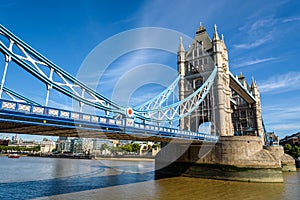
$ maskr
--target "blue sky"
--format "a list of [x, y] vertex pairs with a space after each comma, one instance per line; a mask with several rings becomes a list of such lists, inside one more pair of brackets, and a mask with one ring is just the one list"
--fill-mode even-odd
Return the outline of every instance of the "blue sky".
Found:
[[[226, 1], [222, 0], [208, 1], [210, 0], [162, 1], [157, 0], [147, 1], [136, 0], [126, 1], [79, 1], [34, 1], [30, 0], [24, 1], [2, 0], [0, 4], [0, 23], [66, 71], [75, 76], [84, 60], [93, 49], [100, 43], [116, 34], [135, 28], [148, 27], [161, 27], [178, 31], [193, 38], [201, 20], [212, 37], [213, 25], [217, 24], [219, 34], [224, 34], [229, 56], [230, 69], [235, 74], [243, 73], [249, 81], [254, 77], [257, 82], [261, 92], [263, 115], [264, 121], [268, 131], [273, 131], [281, 137], [300, 131], [300, 93], [300, 62], [299, 58], [300, 52], [300, 1], [294, 0], [260, 1], [256, 0], [243, 2], [238, 0]], [[147, 63], [155, 62], [170, 66], [176, 70], [176, 56], [165, 52], [160, 52], [162, 56], [157, 60], [157, 51], [146, 50], [127, 57], [134, 56], [135, 62], [128, 64], [129, 59], [121, 58], [116, 61], [111, 69], [119, 72], [103, 80], [102, 87], [98, 88], [101, 93], [111, 97], [111, 81], [104, 86], [105, 80], [116, 80], [122, 71]], [[35, 86], [35, 80], [21, 70], [9, 71], [7, 83], [17, 91], [38, 101], [45, 97], [39, 91], [46, 90], [44, 85]], [[54, 92], [50, 98], [50, 105], [58, 106], [67, 104], [70, 100]], [[118, 68], [122, 62], [122, 68]], [[3, 72], [3, 65], [0, 69]]]

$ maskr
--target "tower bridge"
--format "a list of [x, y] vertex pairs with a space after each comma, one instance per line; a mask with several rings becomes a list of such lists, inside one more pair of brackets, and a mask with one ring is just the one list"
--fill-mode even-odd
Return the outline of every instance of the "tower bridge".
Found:
[[[185, 99], [189, 94], [189, 90], [182, 85], [192, 85], [193, 89], [194, 89], [202, 85], [206, 78], [213, 70], [215, 65], [217, 68], [217, 75], [211, 93], [214, 92], [214, 97], [212, 101], [208, 102], [209, 105], [201, 105], [198, 109], [198, 111], [206, 107], [206, 112], [212, 113], [217, 131], [222, 136], [243, 135], [264, 136], [261, 113], [260, 96], [257, 86], [254, 79], [250, 87], [242, 75], [238, 77], [234, 76], [229, 70], [228, 53], [227, 48], [224, 41], [224, 37], [220, 38], [215, 24], [213, 40], [209, 37], [204, 26], [201, 24], [196, 33], [195, 39], [187, 51], [185, 51], [181, 40], [178, 52], [178, 71], [181, 76], [179, 92], [180, 94], [180, 99]], [[200, 117], [191, 121], [196, 124], [196, 126], [191, 125], [191, 127], [198, 127], [197, 125], [202, 121], [207, 121], [204, 116]], [[182, 123], [183, 126], [189, 126], [188, 122], [183, 120]], [[217, 109], [214, 113], [212, 109]], [[196, 114], [194, 118], [198, 116]]]
[[[213, 39], [209, 37], [204, 26], [201, 23], [193, 42], [186, 52], [180, 37], [177, 61], [178, 67], [178, 76], [174, 82], [157, 96], [142, 104], [133, 108], [120, 105], [87, 86], [75, 77], [71, 75], [24, 42], [0, 24], [0, 51], [3, 55], [3, 72], [0, 89], [0, 132], [43, 135], [93, 137], [132, 140], [143, 140], [160, 141], [168, 150], [168, 144], [176, 141], [176, 149], [184, 149], [182, 156], [170, 164], [165, 159], [171, 156], [161, 151], [156, 158], [157, 174], [171, 173], [214, 178], [220, 178], [234, 180], [268, 181], [275, 182], [282, 181], [281, 170], [294, 170], [291, 162], [291, 158], [284, 154], [282, 147], [270, 147], [263, 128], [259, 89], [253, 80], [250, 86], [243, 75], [235, 76], [229, 70], [228, 52], [223, 36], [220, 38], [215, 25]], [[18, 93], [6, 85], [7, 76], [14, 76], [8, 73], [8, 68], [13, 64], [27, 71], [26, 72], [46, 86], [46, 91], [37, 91], [46, 93], [45, 102], [36, 102], [29, 98]], [[48, 107], [50, 93], [53, 90], [79, 103], [79, 110], [66, 110], [59, 108]], [[246, 172], [237, 176], [232, 174], [232, 167], [242, 168]], [[97, 109], [98, 115], [83, 112], [86, 106]], [[172, 99], [172, 95], [176, 95], [177, 87], [179, 92], [179, 100]], [[246, 169], [254, 169], [258, 171], [255, 176]], [[229, 166], [230, 173], [223, 170], [223, 166]], [[214, 169], [217, 175], [211, 176], [210, 168]], [[267, 168], [273, 170], [265, 173]], [[203, 152], [203, 148], [209, 149]]]

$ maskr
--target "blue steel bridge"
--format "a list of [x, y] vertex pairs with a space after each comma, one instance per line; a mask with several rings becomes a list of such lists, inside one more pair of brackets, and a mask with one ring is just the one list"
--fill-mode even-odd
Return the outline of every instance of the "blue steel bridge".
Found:
[[[131, 140], [168, 141], [174, 139], [187, 140], [191, 140], [199, 142], [217, 142], [218, 138], [218, 133], [217, 128], [212, 125], [206, 129], [199, 129], [198, 124], [210, 122], [213, 125], [216, 115], [214, 112], [219, 108], [212, 104], [214, 96], [213, 90], [217, 75], [218, 67], [213, 65], [212, 69], [199, 86], [177, 101], [174, 100], [176, 89], [183, 79], [183, 75], [179, 74], [172, 84], [158, 95], [141, 105], [132, 108], [120, 105], [114, 102], [91, 88], [52, 62], [16, 36], [0, 24], [0, 51], [4, 57], [3, 65], [0, 69], [3, 70], [0, 89], [0, 131], [4, 133], [13, 133], [39, 135], [100, 138]], [[6, 78], [13, 75], [8, 73], [8, 69], [12, 64], [23, 69], [31, 76], [38, 80], [47, 87], [45, 91], [46, 97], [44, 103], [36, 102], [31, 99], [26, 95], [22, 95], [10, 88], [6, 87]], [[51, 90], [53, 90], [68, 97], [79, 103], [79, 110], [68, 110], [50, 107], [48, 105]], [[230, 84], [237, 94], [242, 97], [249, 103], [255, 102], [255, 98], [238, 79], [230, 73]], [[197, 122], [196, 128], [186, 127], [180, 123], [185, 123], [193, 117], [195, 119], [196, 114]], [[84, 105], [99, 110], [101, 114], [97, 115], [83, 112]], [[235, 104], [235, 100], [231, 98], [230, 103]]]

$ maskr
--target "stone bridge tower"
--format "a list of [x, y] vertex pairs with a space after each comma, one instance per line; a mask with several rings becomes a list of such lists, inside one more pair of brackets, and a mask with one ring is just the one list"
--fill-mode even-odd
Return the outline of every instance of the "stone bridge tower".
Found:
[[[205, 101], [200, 104], [198, 109], [189, 116], [180, 121], [180, 128], [187, 130], [198, 131], [199, 124], [212, 121], [215, 130], [220, 137], [218, 143], [198, 142], [189, 143], [183, 142], [176, 142], [169, 146], [166, 144], [156, 157], [155, 161], [156, 175], [180, 175], [197, 177], [230, 180], [262, 182], [283, 182], [282, 171], [296, 171], [294, 158], [285, 154], [282, 146], [269, 146], [264, 143], [264, 132], [261, 114], [260, 95], [256, 84], [253, 79], [250, 87], [243, 75], [235, 76], [230, 73], [228, 65], [228, 55], [226, 46], [224, 42], [224, 37], [219, 37], [216, 25], [214, 28], [214, 34], [211, 40], [201, 23], [194, 40], [187, 51], [185, 51], [181, 39], [178, 51], [178, 70], [181, 77], [179, 85], [179, 97], [181, 101], [201, 86], [215, 68], [217, 66], [217, 73], [212, 87]], [[170, 155], [180, 150], [184, 153], [173, 162], [168, 164]]]
[[199, 125], [204, 122], [213, 122], [214, 129], [218, 135], [225, 136], [229, 136], [234, 135], [234, 131], [231, 116], [232, 113], [230, 101], [231, 96], [231, 90], [229, 86], [230, 81], [228, 63], [228, 54], [226, 46], [224, 42], [224, 38], [220, 39], [218, 34], [216, 24], [214, 27], [214, 31], [213, 40], [209, 37], [204, 26], [200, 22], [200, 26], [198, 29], [194, 40], [187, 51], [185, 51], [182, 43], [182, 39], [180, 39], [180, 45], [178, 51], [178, 68], [179, 74], [183, 76], [180, 81], [179, 94], [180, 101], [186, 97], [202, 85], [216, 66], [217, 66], [217, 75], [212, 90], [209, 95], [209, 100], [200, 105], [199, 109], [192, 114], [192, 119], [183, 119], [180, 124], [180, 128], [197, 131]]

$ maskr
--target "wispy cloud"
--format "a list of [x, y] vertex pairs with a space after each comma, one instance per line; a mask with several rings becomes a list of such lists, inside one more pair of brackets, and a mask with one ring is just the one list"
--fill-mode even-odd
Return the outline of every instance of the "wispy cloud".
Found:
[[298, 89], [300, 88], [300, 72], [290, 72], [285, 74], [274, 76], [267, 80], [259, 82], [258, 84], [261, 92], [269, 92], [280, 93], [293, 90]]
[[[269, 106], [263, 107], [264, 111], [265, 111], [270, 114], [269, 115], [267, 114], [268, 117], [272, 118], [272, 120], [276, 122], [284, 120], [297, 119], [299, 118], [300, 119], [299, 113], [300, 111], [300, 106], [298, 105], [290, 105], [290, 107], [288, 107], [285, 105], [275, 105], [277, 106], [272, 105], [274, 106]], [[276, 113], [276, 115], [273, 114]]]
[[289, 22], [300, 21], [300, 16], [296, 16], [288, 18], [282, 20], [282, 22], [287, 23]]
[[242, 62], [235, 64], [232, 65], [233, 68], [238, 68], [248, 66], [262, 63], [278, 59], [279, 58], [273, 57], [269, 57], [271, 58], [266, 58], [258, 59], [250, 60]]
[[284, 138], [286, 136], [284, 135], [289, 135], [300, 131], [300, 124], [297, 122], [293, 123], [289, 123], [277, 124], [269, 124], [268, 126], [270, 131], [275, 131], [275, 134], [279, 136], [280, 138]]
[[300, 118], [299, 114], [300, 110], [300, 106], [295, 104], [290, 104], [289, 106], [285, 105], [287, 103], [286, 102], [283, 104], [275, 105], [263, 107], [264, 114], [263, 117], [267, 127], [268, 132], [269, 131], [275, 131], [275, 133], [279, 135], [281, 138], [288, 134], [291, 134], [296, 132], [300, 130], [300, 126], [299, 122]]
[[240, 28], [239, 29], [239, 30], [243, 36], [244, 41], [241, 41], [244, 43], [232, 45], [234, 48], [239, 50], [240, 49], [249, 49], [258, 47], [272, 40], [274, 35], [273, 33], [274, 29], [274, 24], [278, 23], [278, 19], [277, 19], [272, 16], [268, 16], [270, 17], [263, 18], [259, 18], [256, 20], [250, 19], [245, 25]]
[[272, 17], [269, 17], [265, 18], [260, 18], [253, 22], [252, 21], [246, 24], [240, 28], [238, 29], [242, 31], [248, 31], [246, 32], [248, 35], [259, 34], [267, 28], [273, 26], [277, 21], [277, 19], [275, 19]]
[[269, 35], [268, 35], [263, 38], [256, 40], [253, 42], [252, 41], [247, 43], [233, 45], [234, 48], [239, 49], [249, 49], [254, 48], [266, 43], [267, 42], [273, 39], [272, 38], [271, 34], [270, 33]]

